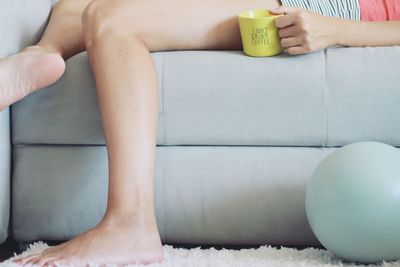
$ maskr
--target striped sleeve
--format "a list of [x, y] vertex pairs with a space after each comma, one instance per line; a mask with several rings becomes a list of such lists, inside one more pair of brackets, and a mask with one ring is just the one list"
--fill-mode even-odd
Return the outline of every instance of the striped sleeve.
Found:
[[291, 6], [303, 8], [320, 14], [326, 16], [357, 20], [361, 20], [360, 7], [359, 0], [281, 0], [282, 4], [287, 6]]

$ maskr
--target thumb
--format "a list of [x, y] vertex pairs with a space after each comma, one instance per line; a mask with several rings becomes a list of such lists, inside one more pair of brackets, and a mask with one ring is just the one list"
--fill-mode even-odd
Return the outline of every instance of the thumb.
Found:
[[294, 7], [290, 6], [284, 6], [282, 5], [281, 7], [269, 9], [270, 13], [275, 15], [286, 14], [292, 13], [298, 10], [299, 8]]

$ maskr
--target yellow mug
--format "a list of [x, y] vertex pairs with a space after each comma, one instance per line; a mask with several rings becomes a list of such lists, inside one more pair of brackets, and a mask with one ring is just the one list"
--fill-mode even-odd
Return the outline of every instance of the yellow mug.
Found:
[[243, 47], [243, 50], [246, 55], [257, 57], [270, 56], [280, 55], [284, 50], [281, 45], [278, 30], [275, 25], [275, 18], [282, 15], [272, 15], [267, 11], [269, 10], [255, 9], [242, 12], [238, 16], [239, 24]]

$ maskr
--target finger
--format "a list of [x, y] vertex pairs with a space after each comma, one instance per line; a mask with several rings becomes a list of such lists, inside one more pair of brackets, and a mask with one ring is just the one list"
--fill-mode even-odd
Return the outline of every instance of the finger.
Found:
[[302, 40], [298, 37], [287, 37], [289, 38], [285, 38], [281, 39], [281, 44], [283, 48], [288, 48], [292, 47], [299, 46], [302, 44]]
[[276, 15], [284, 14], [288, 14], [302, 9], [300, 8], [289, 6], [284, 6], [282, 5], [281, 7], [269, 9], [270, 13]]
[[280, 38], [284, 38], [297, 36], [300, 31], [298, 26], [296, 25], [291, 25], [293, 26], [284, 27], [286, 28], [279, 29], [279, 34]]
[[282, 16], [276, 17], [275, 22], [276, 27], [279, 29], [283, 28], [296, 24], [297, 20], [297, 18], [296, 13], [293, 13]]
[[304, 54], [308, 52], [304, 47], [300, 46], [292, 46], [294, 47], [289, 47], [287, 50], [287, 52], [291, 55], [297, 55]]

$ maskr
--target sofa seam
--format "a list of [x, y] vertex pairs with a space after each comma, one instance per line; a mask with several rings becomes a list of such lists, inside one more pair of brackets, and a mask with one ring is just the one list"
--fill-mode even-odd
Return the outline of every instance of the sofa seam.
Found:
[[[163, 132], [163, 143], [165, 146], [166, 142], [166, 133], [165, 135], [166, 130], [165, 125], [166, 125], [165, 120], [166, 115], [165, 100], [165, 92], [164, 94], [165, 86], [165, 66], [166, 54], [164, 51], [163, 55], [162, 66], [161, 88], [162, 100], [162, 110], [163, 116], [162, 114]], [[162, 190], [161, 188], [162, 196], [162, 217], [163, 231], [164, 241], [167, 242], [166, 227], [166, 223], [165, 202], [165, 167], [166, 169], [165, 162], [165, 158], [161, 151], [160, 151], [162, 155], [161, 154], [162, 162], [162, 175], [161, 182]]]
[[325, 111], [326, 123], [325, 127], [326, 129], [325, 144], [322, 145], [327, 146], [328, 146], [329, 136], [329, 96], [328, 79], [327, 52], [328, 48], [325, 48], [324, 51], [324, 61], [325, 65], [324, 72], [325, 80], [324, 93]]
[[161, 87], [161, 91], [162, 97], [161, 95], [162, 101], [162, 110], [163, 116], [162, 114], [163, 134], [163, 144], [166, 145], [166, 127], [165, 129], [166, 121], [166, 116], [165, 97], [165, 87], [166, 89], [165, 82], [165, 64], [167, 53], [165, 52], [163, 53], [162, 68]]
[[165, 202], [165, 164], [165, 155], [162, 155], [162, 183], [161, 181], [162, 189], [162, 218], [163, 218], [162, 222], [163, 226], [163, 230], [164, 242], [167, 243], [166, 225], [166, 221]]

